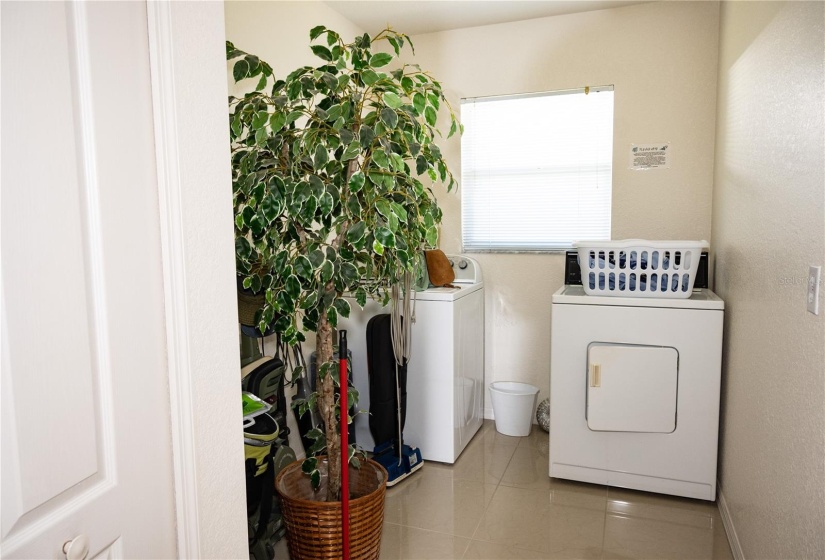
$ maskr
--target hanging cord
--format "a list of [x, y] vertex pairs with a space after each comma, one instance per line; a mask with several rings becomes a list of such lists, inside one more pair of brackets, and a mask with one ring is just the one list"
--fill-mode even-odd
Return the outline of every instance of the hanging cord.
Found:
[[[403, 463], [403, 439], [401, 424], [401, 403], [399, 377], [399, 366], [408, 365], [411, 348], [411, 322], [415, 322], [414, 315], [411, 311], [411, 284], [412, 274], [408, 271], [404, 273], [403, 284], [403, 296], [397, 283], [391, 287], [391, 335], [395, 360], [395, 374], [396, 388], [398, 443], [398, 466]], [[408, 324], [403, 323], [402, 317], [408, 318]]]

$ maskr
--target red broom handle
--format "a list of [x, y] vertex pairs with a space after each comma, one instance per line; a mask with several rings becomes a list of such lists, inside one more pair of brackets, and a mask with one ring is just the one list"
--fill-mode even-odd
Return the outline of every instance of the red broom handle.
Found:
[[348, 458], [348, 407], [347, 403], [348, 395], [347, 337], [345, 329], [339, 332], [340, 393], [341, 442], [342, 464], [342, 486], [341, 490], [342, 514], [343, 560], [350, 560], [349, 523], [349, 493]]

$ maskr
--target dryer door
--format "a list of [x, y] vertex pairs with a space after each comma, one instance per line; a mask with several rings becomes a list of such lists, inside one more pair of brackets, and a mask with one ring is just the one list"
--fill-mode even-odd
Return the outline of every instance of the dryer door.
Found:
[[587, 394], [586, 418], [589, 430], [602, 431], [669, 433], [675, 431], [676, 423], [678, 368], [678, 352], [675, 348], [669, 347], [600, 343], [595, 342], [588, 345]]

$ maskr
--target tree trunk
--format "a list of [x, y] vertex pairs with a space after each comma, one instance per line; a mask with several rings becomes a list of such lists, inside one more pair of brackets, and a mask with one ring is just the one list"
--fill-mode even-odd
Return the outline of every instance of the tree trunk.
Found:
[[327, 501], [334, 501], [340, 500], [341, 484], [341, 463], [340, 440], [335, 404], [334, 383], [335, 368], [331, 367], [321, 380], [320, 375], [321, 366], [333, 360], [333, 332], [332, 327], [329, 323], [324, 310], [321, 314], [316, 334], [317, 366], [318, 378], [316, 384], [319, 393], [318, 404], [320, 413], [325, 426], [325, 430], [328, 460], [328, 486]]

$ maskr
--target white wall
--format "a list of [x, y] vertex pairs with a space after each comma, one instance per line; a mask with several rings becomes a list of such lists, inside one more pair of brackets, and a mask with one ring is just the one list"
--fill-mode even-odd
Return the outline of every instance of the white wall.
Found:
[[[347, 43], [363, 33], [361, 29], [323, 3], [317, 0], [299, 1], [272, 1], [228, 0], [224, 3], [226, 27], [226, 39], [233, 42], [237, 48], [258, 56], [272, 65], [276, 78], [284, 78], [289, 72], [303, 65], [317, 66], [323, 62], [310, 51], [309, 30], [318, 25], [323, 25], [337, 31]], [[230, 71], [227, 78], [232, 82], [232, 76]]]
[[227, 128], [223, 9], [220, 3], [171, 2], [150, 4], [149, 17], [154, 23], [150, 37], [154, 47], [152, 64], [161, 213], [166, 219], [162, 225], [169, 357], [178, 513], [179, 554], [183, 557], [212, 558], [246, 558], [248, 554], [245, 512], [244, 458], [239, 401], [239, 363], [236, 328], [237, 307], [235, 293], [232, 197]]
[[721, 489], [735, 531], [731, 543], [749, 558], [825, 558], [825, 311], [821, 294], [819, 317], [806, 312], [806, 278], [809, 265], [825, 265], [825, 29], [825, 5], [821, 2], [724, 2], [721, 10], [718, 120], [713, 215], [716, 290], [726, 301], [720, 468]]
[[[612, 238], [637, 237], [655, 239], [710, 239], [719, 6], [714, 2], [665, 2], [413, 36], [417, 62], [443, 83], [450, 102], [458, 110], [460, 98], [573, 88], [589, 85], [615, 84], [615, 107]], [[559, 254], [476, 254], [484, 270], [486, 294], [486, 381], [515, 380], [534, 384], [541, 389], [540, 399], [548, 397], [549, 385], [551, 294], [563, 284], [563, 257]], [[640, 172], [628, 170], [630, 144], [665, 142], [672, 142], [673, 162], [671, 169]], [[461, 251], [461, 191], [447, 194], [442, 187], [435, 192], [444, 211], [440, 247], [447, 252]], [[453, 172], [460, 177], [460, 141], [456, 137], [445, 144], [444, 151]]]

